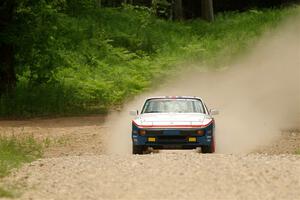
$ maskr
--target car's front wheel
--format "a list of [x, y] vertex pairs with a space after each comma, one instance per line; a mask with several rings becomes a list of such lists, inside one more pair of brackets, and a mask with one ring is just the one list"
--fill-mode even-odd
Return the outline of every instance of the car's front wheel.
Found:
[[214, 153], [215, 151], [215, 145], [214, 136], [210, 145], [206, 145], [201, 147], [201, 152], [204, 153]]
[[201, 148], [201, 152], [204, 153], [213, 153], [214, 151], [212, 147], [211, 146], [211, 145], [207, 146], [202, 146]]
[[132, 153], [135, 154], [143, 154], [144, 150], [144, 147], [140, 145], [133, 145], [132, 148]]

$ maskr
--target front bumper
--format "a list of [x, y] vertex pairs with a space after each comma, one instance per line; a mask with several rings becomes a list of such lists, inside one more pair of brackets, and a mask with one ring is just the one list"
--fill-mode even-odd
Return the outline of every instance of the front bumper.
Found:
[[[155, 149], [192, 149], [203, 146], [209, 146], [213, 142], [213, 138], [214, 124], [210, 124], [210, 125], [204, 128], [179, 129], [178, 128], [174, 129], [170, 128], [166, 129], [139, 129], [137, 126], [133, 125], [132, 130], [132, 139], [133, 145], [139, 145], [147, 147], [151, 147]], [[195, 133], [199, 130], [205, 131], [202, 136]], [[139, 134], [141, 130], [147, 131], [144, 135]]]

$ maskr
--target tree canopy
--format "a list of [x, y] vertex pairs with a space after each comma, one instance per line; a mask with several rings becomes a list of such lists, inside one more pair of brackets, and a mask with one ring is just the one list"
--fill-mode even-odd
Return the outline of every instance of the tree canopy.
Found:
[[[64, 96], [70, 95], [69, 103], [75, 99], [74, 95], [77, 95], [77, 104], [86, 105], [87, 101], [80, 101], [85, 98], [90, 99], [88, 103], [119, 102], [127, 96], [148, 87], [153, 75], [149, 70], [160, 74], [168, 68], [168, 64], [173, 58], [174, 50], [188, 52], [192, 55], [195, 50], [203, 57], [210, 55], [202, 45], [216, 33], [220, 34], [219, 30], [212, 31], [204, 21], [198, 24], [189, 21], [189, 19], [201, 18], [209, 21], [213, 21], [215, 13], [234, 10], [240, 12], [251, 9], [281, 6], [296, 1], [290, 0], [267, 0], [263, 1], [257, 0], [248, 1], [228, 0], [156, 0], [1, 0], [0, 5], [0, 107], [2, 98], [10, 99], [2, 101], [9, 102], [19, 90], [26, 86], [26, 91], [34, 91], [43, 95], [44, 88], [51, 86], [52, 90]], [[76, 87], [76, 92], [69, 93], [61, 88]], [[158, 65], [153, 57], [165, 58]], [[34, 92], [26, 92], [30, 99], [34, 98]], [[143, 72], [138, 71], [140, 66], [146, 66]], [[181, 24], [185, 21], [194, 25]], [[176, 56], [185, 54], [181, 52]], [[256, 22], [258, 27], [261, 22]], [[93, 69], [98, 73], [92, 73]], [[216, 26], [223, 27], [218, 23]], [[108, 92], [113, 91], [113, 95]]]

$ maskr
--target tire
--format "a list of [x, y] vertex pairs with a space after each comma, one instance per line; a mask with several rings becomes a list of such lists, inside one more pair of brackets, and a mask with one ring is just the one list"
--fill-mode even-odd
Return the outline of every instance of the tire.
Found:
[[135, 154], [143, 154], [144, 148], [145, 147], [138, 145], [140, 146], [136, 145], [133, 145], [132, 148], [132, 153]]
[[214, 152], [211, 146], [211, 145], [207, 146], [202, 146], [201, 148], [201, 152], [204, 153], [213, 153]]
[[213, 136], [211, 144], [207, 146], [202, 146], [201, 149], [202, 153], [214, 153], [215, 151], [215, 143], [214, 138]]

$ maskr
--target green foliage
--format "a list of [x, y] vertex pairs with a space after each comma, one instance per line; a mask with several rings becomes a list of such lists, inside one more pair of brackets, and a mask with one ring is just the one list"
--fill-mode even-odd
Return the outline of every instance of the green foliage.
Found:
[[152, 0], [152, 8], [155, 14], [162, 17], [169, 18], [170, 18], [170, 17], [172, 10], [172, 3], [170, 1], [166, 0]]
[[[12, 41], [16, 41], [16, 60], [18, 80], [15, 92], [0, 97], [0, 116], [5, 117], [26, 117], [46, 115], [57, 115], [102, 112], [115, 105], [121, 104], [126, 99], [147, 90], [173, 73], [180, 67], [179, 63], [187, 61], [196, 62], [201, 66], [208, 64], [213, 67], [218, 67], [222, 63], [230, 62], [233, 56], [246, 49], [263, 31], [278, 24], [282, 18], [295, 12], [296, 8], [292, 8], [258, 11], [254, 10], [243, 13], [227, 13], [216, 15], [216, 22], [212, 24], [199, 20], [184, 22], [172, 22], [156, 18], [148, 8], [126, 5], [122, 8], [111, 8], [93, 9], [93, 1], [84, 1], [85, 5], [81, 5], [79, 1], [71, 1], [57, 0], [50, 4], [43, 0], [33, 5], [25, 4], [18, 9], [18, 33], [13, 37]], [[76, 5], [83, 9], [79, 12], [74, 7]]]

